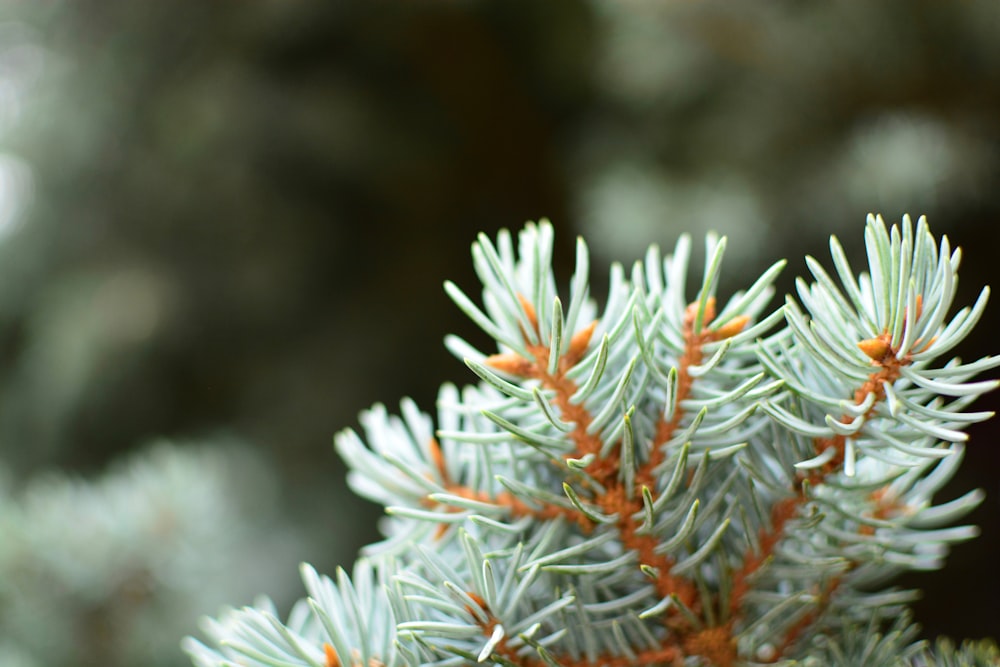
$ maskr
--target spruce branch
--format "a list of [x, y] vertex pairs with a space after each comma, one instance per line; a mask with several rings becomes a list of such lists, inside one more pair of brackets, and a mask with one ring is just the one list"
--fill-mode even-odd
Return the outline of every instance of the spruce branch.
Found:
[[363, 436], [349, 430], [338, 435], [335, 447], [350, 467], [348, 482], [357, 493], [386, 507], [383, 541], [366, 549], [351, 578], [340, 570], [335, 582], [303, 567], [308, 596], [282, 623], [267, 602], [206, 622], [211, 646], [189, 639], [185, 645], [199, 667], [227, 665], [341, 667], [451, 666], [490, 662], [508, 667], [797, 664], [910, 665], [948, 664], [960, 651], [940, 643], [933, 651], [914, 641], [916, 629], [906, 612], [914, 593], [885, 586], [901, 571], [941, 568], [949, 545], [975, 536], [973, 526], [950, 526], [983, 499], [978, 490], [936, 507], [932, 498], [958, 468], [967, 426], [992, 415], [967, 409], [997, 381], [968, 381], [1000, 364], [998, 358], [937, 363], [977, 324], [989, 290], [971, 307], [950, 314], [961, 253], [932, 236], [924, 219], [889, 228], [871, 216], [865, 230], [869, 269], [855, 276], [837, 239], [831, 240], [834, 274], [808, 257], [812, 282], [800, 278], [783, 307], [771, 309], [772, 284], [785, 262], [776, 262], [746, 289], [725, 299], [718, 293], [727, 240], [709, 234], [701, 278], [689, 291], [691, 240], [683, 236], [668, 256], [653, 247], [630, 269], [612, 266], [608, 300], [602, 310], [590, 298], [587, 246], [579, 239], [565, 307], [552, 271], [553, 233], [548, 223], [530, 224], [517, 235], [479, 236], [471, 254], [483, 290], [478, 301], [450, 282], [444, 288], [458, 306], [497, 343], [496, 351], [481, 351], [455, 336], [445, 341], [479, 381], [465, 388], [442, 386], [434, 419], [404, 399], [398, 418], [379, 405], [361, 416]]

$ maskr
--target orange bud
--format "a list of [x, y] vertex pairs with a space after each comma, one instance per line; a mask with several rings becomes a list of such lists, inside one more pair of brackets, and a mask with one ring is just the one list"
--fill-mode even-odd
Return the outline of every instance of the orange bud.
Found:
[[486, 610], [487, 606], [486, 602], [481, 596], [474, 592], [469, 591], [467, 594], [481, 609]]
[[589, 344], [597, 324], [597, 320], [593, 320], [590, 324], [573, 335], [571, 339], [567, 355], [571, 363], [575, 364], [585, 353]]
[[[714, 296], [709, 296], [705, 301], [702, 323], [702, 327], [706, 326], [715, 319], [716, 313], [716, 300]], [[685, 312], [685, 322], [688, 326], [693, 325], [700, 307], [700, 301], [695, 301], [687, 305]]]
[[340, 661], [333, 647], [328, 643], [324, 643], [323, 648], [326, 660], [325, 667], [340, 667]]
[[515, 353], [505, 353], [488, 356], [485, 360], [485, 364], [502, 372], [512, 375], [524, 377], [530, 375], [532, 367], [531, 363], [523, 357]]
[[727, 323], [715, 330], [714, 335], [715, 340], [722, 340], [727, 339], [743, 331], [750, 319], [748, 315], [740, 315], [730, 319]]
[[429, 445], [430, 454], [435, 466], [439, 473], [442, 481], [449, 484], [449, 479], [442, 451], [439, 444], [436, 439], [431, 438]]
[[538, 330], [538, 325], [537, 314], [535, 308], [531, 302], [527, 300], [527, 298], [522, 295], [518, 294], [518, 299], [526, 314], [533, 329], [537, 332]]
[[868, 356], [875, 361], [882, 361], [890, 352], [890, 347], [888, 342], [882, 337], [877, 337], [864, 340], [858, 343], [858, 347]]
[[714, 296], [707, 297], [704, 313], [703, 325], [706, 325], [714, 320], [716, 316], [716, 300]]

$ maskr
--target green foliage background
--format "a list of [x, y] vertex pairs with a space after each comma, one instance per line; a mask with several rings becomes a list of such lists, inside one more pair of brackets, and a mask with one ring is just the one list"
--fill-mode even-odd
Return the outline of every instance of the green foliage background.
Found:
[[[445, 278], [472, 286], [468, 247], [476, 233], [547, 216], [555, 222], [568, 277], [572, 236], [583, 232], [601, 260], [632, 260], [652, 241], [669, 247], [679, 232], [715, 228], [731, 236], [726, 278], [742, 285], [734, 259], [754, 276], [779, 256], [792, 259], [783, 284], [804, 271], [802, 253], [823, 257], [830, 232], [858, 251], [865, 212], [928, 214], [933, 229], [967, 250], [959, 302], [970, 303], [983, 283], [998, 283], [994, 254], [1000, 245], [1000, 8], [993, 2], [777, 3], [754, 7], [728, 3], [561, 1], [194, 2], [140, 3], [118, 0], [32, 3], [0, 1], [0, 457], [8, 468], [11, 504], [30, 481], [53, 469], [92, 476], [150, 438], [236, 438], [253, 444], [277, 479], [276, 514], [294, 528], [300, 548], [275, 560], [272, 578], [248, 586], [287, 600], [297, 595], [292, 563], [304, 559], [329, 572], [372, 538], [376, 514], [345, 491], [330, 437], [370, 404], [409, 395], [428, 408], [441, 381], [468, 377], [439, 342], [451, 330], [478, 339], [439, 287]], [[1000, 446], [995, 422], [973, 427], [960, 489], [984, 486], [989, 499], [970, 519], [984, 528], [981, 539], [956, 549], [945, 570], [907, 582], [928, 591], [916, 614], [929, 635], [1000, 636], [1000, 579], [993, 564], [1000, 550]], [[995, 304], [960, 355], [970, 359], [996, 351]], [[178, 653], [153, 664], [184, 664]], [[242, 601], [221, 590], [218, 603]], [[997, 409], [996, 395], [979, 408]]]

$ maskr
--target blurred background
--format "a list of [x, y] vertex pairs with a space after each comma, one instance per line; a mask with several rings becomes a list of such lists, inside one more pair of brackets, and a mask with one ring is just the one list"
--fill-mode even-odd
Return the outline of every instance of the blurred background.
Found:
[[[406, 394], [431, 411], [439, 383], [473, 378], [440, 344], [449, 331], [485, 344], [440, 289], [446, 277], [475, 292], [468, 249], [476, 234], [549, 216], [557, 227], [557, 265], [569, 277], [575, 235], [589, 239], [598, 293], [610, 260], [633, 261], [651, 241], [670, 248], [680, 232], [729, 234], [724, 290], [740, 287], [780, 256], [791, 259], [781, 289], [803, 272], [805, 252], [827, 261], [827, 236], [836, 232], [860, 265], [865, 213], [928, 215], [933, 230], [967, 249], [958, 305], [971, 304], [983, 284], [998, 282], [1000, 197], [1000, 5], [996, 2], [768, 3], [578, 0], [304, 2], [300, 0], [140, 3], [123, 0], [0, 0], [0, 462], [0, 664], [17, 667], [188, 665], [177, 644], [201, 616], [266, 593], [286, 606], [301, 593], [295, 564], [307, 560], [326, 572], [351, 563], [359, 546], [373, 540], [377, 510], [347, 493], [330, 438], [376, 400], [394, 409]], [[1000, 446], [997, 421], [972, 427], [966, 465], [942, 499], [982, 486], [989, 497], [971, 518], [984, 535], [955, 549], [946, 570], [903, 580], [927, 593], [915, 611], [928, 636], [1000, 636]], [[996, 303], [959, 354], [969, 360], [997, 350]], [[996, 393], [977, 407], [996, 410]]]

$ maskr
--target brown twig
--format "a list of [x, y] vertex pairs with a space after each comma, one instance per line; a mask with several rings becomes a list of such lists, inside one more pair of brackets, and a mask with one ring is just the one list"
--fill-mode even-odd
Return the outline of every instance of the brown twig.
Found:
[[[759, 550], [747, 550], [742, 567], [736, 573], [730, 601], [730, 613], [735, 619], [742, 610], [746, 593], [749, 589], [748, 579], [766, 565], [775, 548], [784, 535], [786, 524], [808, 500], [804, 491], [806, 484], [816, 486], [823, 483], [827, 476], [837, 473], [843, 464], [848, 437], [837, 433], [832, 438], [817, 438], [814, 442], [816, 455], [835, 447], [834, 455], [825, 465], [808, 473], [800, 473], [794, 482], [794, 495], [773, 505], [770, 530], [762, 530], [758, 538]], [[854, 392], [853, 399], [856, 405], [862, 405], [871, 393], [876, 397], [863, 416], [866, 421], [874, 414], [878, 404], [886, 399], [886, 384], [891, 384], [901, 377], [902, 368], [912, 362], [909, 355], [900, 356], [891, 343], [891, 334], [887, 330], [878, 336], [860, 341], [857, 346], [870, 358], [875, 369]], [[888, 487], [872, 492], [870, 499], [874, 506], [872, 517], [886, 518], [906, 507], [887, 495]], [[818, 618], [819, 610], [806, 615], [790, 629], [775, 655], [775, 660], [785, 655], [800, 634]], [[834, 578], [823, 593], [822, 604], [827, 604], [840, 582], [840, 578]], [[922, 299], [919, 295], [916, 300], [917, 318], [922, 312]], [[861, 525], [858, 530], [862, 534], [875, 529], [868, 525]], [[841, 422], [850, 423], [855, 418], [846, 414], [841, 417]], [[933, 344], [933, 338], [923, 349]]]

